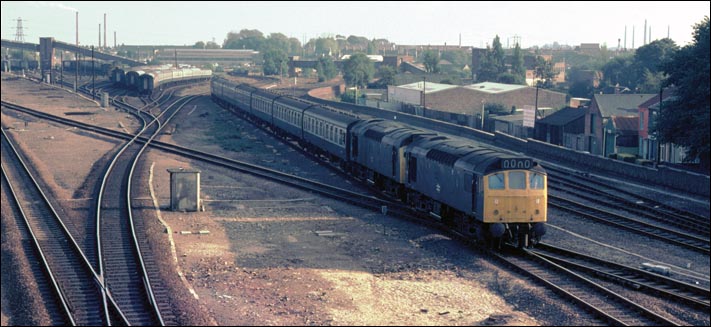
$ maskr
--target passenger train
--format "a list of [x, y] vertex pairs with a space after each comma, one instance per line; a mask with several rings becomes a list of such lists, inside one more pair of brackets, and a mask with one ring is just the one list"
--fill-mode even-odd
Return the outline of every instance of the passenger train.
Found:
[[363, 119], [353, 114], [322, 105], [233, 82], [221, 77], [212, 77], [211, 92], [213, 100], [220, 105], [265, 125], [276, 134], [297, 141], [304, 149], [321, 156], [358, 178], [366, 181], [417, 209], [426, 212], [469, 237], [494, 244], [504, 242], [523, 247], [534, 246], [545, 233], [545, 224], [547, 220], [547, 176], [545, 170], [532, 158], [504, 153], [469, 140], [457, 139], [418, 129], [398, 122], [379, 119]]
[[212, 75], [212, 71], [195, 68], [174, 68], [170, 65], [164, 65], [162, 66], [149, 66], [135, 67], [125, 71], [123, 69], [117, 68], [111, 71], [110, 80], [116, 84], [122, 85], [125, 87], [135, 89], [140, 93], [145, 94], [150, 94], [155, 90], [161, 89], [167, 85], [204, 80], [208, 80]]

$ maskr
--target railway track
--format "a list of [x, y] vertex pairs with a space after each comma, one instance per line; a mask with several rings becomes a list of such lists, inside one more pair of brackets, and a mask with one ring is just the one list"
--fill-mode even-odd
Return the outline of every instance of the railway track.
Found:
[[[657, 317], [653, 314], [646, 313], [642, 313], [642, 317], [637, 317], [637, 313], [641, 310], [632, 304], [628, 312], [617, 312], [613, 309], [590, 309], [601, 317], [606, 323], [621, 324], [639, 324], [643, 323], [648, 324], [665, 324], [670, 323], [662, 317]], [[214, 156], [189, 149], [181, 149], [175, 146], [162, 144], [158, 142], [151, 146], [167, 151], [182, 155], [186, 155], [192, 158], [203, 160], [226, 167], [232, 167], [239, 170], [238, 166], [231, 166], [234, 164], [233, 160]], [[383, 204], [383, 200], [379, 200], [374, 208]], [[118, 136], [122, 133], [113, 132], [116, 137], [125, 137], [123, 136]], [[294, 177], [285, 173], [288, 178]], [[520, 268], [526, 271], [527, 268]], [[612, 315], [607, 312], [614, 312]]]
[[[148, 274], [144, 255], [148, 255], [150, 251], [143, 237], [139, 237], [136, 230], [143, 230], [142, 222], [138, 227], [131, 213], [131, 182], [135, 166], [141, 154], [149, 142], [160, 131], [162, 124], [159, 118], [172, 110], [167, 121], [186, 103], [193, 98], [181, 98], [171, 104], [136, 135], [128, 141], [111, 162], [103, 179], [96, 212], [100, 233], [99, 239], [101, 268], [100, 275], [105, 279], [107, 287], [132, 325], [156, 325], [175, 324], [175, 315], [169, 306], [160, 307], [160, 303], [168, 303], [167, 299], [156, 300], [152, 285], [155, 285]], [[136, 142], [140, 134], [149, 137], [145, 143]], [[156, 266], [152, 261], [149, 268]]]
[[7, 201], [12, 213], [7, 215], [14, 217], [20, 240], [23, 253], [27, 256], [31, 275], [36, 284], [41, 297], [40, 299], [44, 304], [47, 310], [49, 317], [49, 323], [52, 325], [62, 325], [66, 326], [75, 324], [55, 278], [40, 246], [38, 240], [30, 228], [30, 223], [22, 208], [16, 192], [8, 182], [3, 163], [2, 168], [2, 195], [3, 202]]
[[46, 263], [46, 268], [58, 291], [59, 300], [67, 313], [67, 319], [71, 324], [86, 325], [107, 325], [112, 321], [120, 323], [124, 322], [121, 311], [116, 309], [111, 298], [104, 291], [102, 280], [96, 273], [76, 242], [67, 229], [35, 179], [31, 175], [25, 164], [3, 130], [2, 135], [2, 154], [3, 162], [8, 168], [3, 170], [11, 184], [15, 184], [14, 189], [24, 191], [16, 193], [19, 203], [26, 218], [27, 225], [33, 236], [35, 242], [40, 251], [40, 255]]
[[709, 239], [687, 233], [669, 229], [599, 209], [577, 202], [560, 197], [555, 196], [548, 194], [549, 206], [573, 213], [579, 216], [644, 235], [662, 240], [666, 242], [690, 249], [705, 254], [711, 253], [711, 245]]
[[490, 254], [519, 272], [546, 286], [562, 296], [570, 300], [580, 307], [598, 317], [603, 324], [628, 326], [677, 326], [678, 324], [594, 282], [532, 251], [522, 251], [524, 252], [512, 251], [490, 252]]
[[709, 218], [689, 211], [667, 205], [650, 198], [612, 186], [595, 179], [552, 166], [546, 166], [547, 171], [551, 177], [548, 181], [554, 184], [563, 185], [569, 188], [573, 188], [579, 192], [575, 193], [592, 194], [603, 197], [608, 201], [637, 212], [643, 212], [645, 216], [650, 216], [654, 219], [659, 219], [666, 223], [670, 223], [670, 221], [679, 221], [682, 226], [686, 224], [694, 226], [698, 226], [697, 232], [708, 236], [710, 223]]
[[708, 313], [711, 308], [710, 304], [711, 293], [709, 289], [686, 283], [655, 273], [619, 264], [606, 260], [544, 243], [540, 243], [535, 249], [529, 251], [549, 260], [565, 266], [571, 269], [583, 272], [609, 280], [634, 290], [643, 292], [670, 301], [677, 301], [696, 308], [702, 312]]

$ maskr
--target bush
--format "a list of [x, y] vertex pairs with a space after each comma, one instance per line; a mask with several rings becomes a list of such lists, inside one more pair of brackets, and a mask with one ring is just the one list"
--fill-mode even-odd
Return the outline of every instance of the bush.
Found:
[[612, 153], [608, 155], [608, 158], [613, 159], [617, 159], [617, 153]]

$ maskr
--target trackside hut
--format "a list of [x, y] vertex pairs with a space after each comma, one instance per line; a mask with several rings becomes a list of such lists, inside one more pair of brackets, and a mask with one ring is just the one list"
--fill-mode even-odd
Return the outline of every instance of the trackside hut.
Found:
[[575, 108], [567, 107], [556, 112], [542, 119], [536, 121], [535, 132], [535, 139], [556, 145], [563, 146], [575, 150], [584, 150], [585, 142], [585, 116], [587, 112], [585, 108]]

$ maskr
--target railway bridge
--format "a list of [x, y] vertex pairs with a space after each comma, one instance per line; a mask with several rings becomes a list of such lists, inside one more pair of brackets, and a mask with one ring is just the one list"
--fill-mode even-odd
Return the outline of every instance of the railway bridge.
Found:
[[136, 66], [145, 65], [145, 63], [123, 57], [105, 53], [95, 50], [55, 40], [53, 37], [40, 37], [40, 44], [36, 44], [25, 42], [21, 42], [2, 39], [0, 46], [4, 48], [9, 48], [40, 52], [40, 68], [42, 72], [42, 76], [45, 76], [45, 72], [50, 72], [53, 65], [55, 48], [80, 54], [86, 57], [91, 57], [102, 60], [119, 62], [131, 66]]

